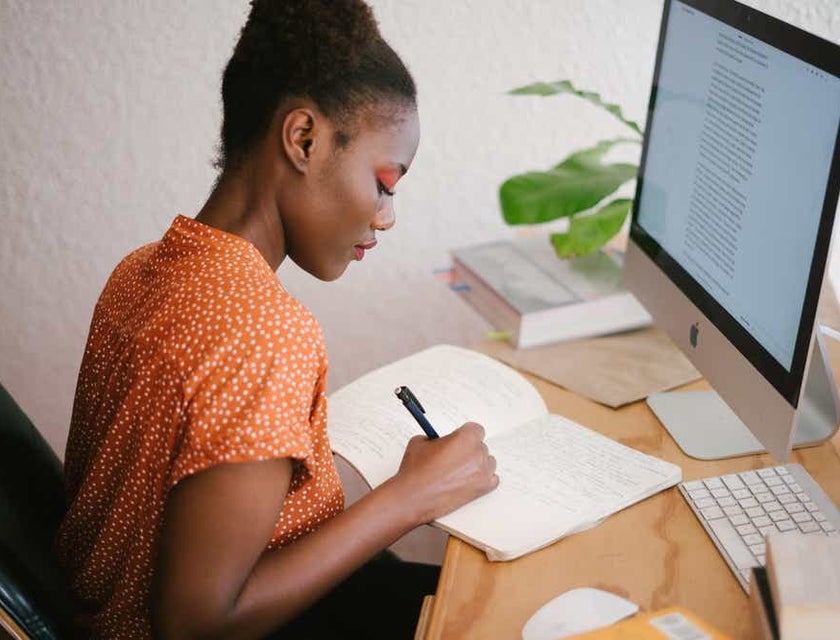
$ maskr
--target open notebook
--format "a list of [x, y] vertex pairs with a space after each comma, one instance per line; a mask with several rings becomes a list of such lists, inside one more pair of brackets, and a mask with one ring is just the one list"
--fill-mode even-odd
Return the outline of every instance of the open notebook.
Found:
[[500, 485], [496, 490], [435, 521], [434, 525], [484, 550], [490, 560], [510, 560], [538, 549], [572, 533], [588, 528], [607, 516], [681, 481], [681, 468], [625, 446], [561, 416], [549, 414], [546, 405], [534, 386], [515, 370], [479, 352], [441, 344], [412, 355], [364, 375], [332, 394], [329, 399], [329, 437], [334, 451], [348, 461], [373, 488], [381, 484], [397, 472], [408, 439], [422, 432], [394, 394], [395, 386], [408, 385], [423, 404], [428, 418], [442, 436], [469, 420], [485, 426], [488, 447], [496, 459]]

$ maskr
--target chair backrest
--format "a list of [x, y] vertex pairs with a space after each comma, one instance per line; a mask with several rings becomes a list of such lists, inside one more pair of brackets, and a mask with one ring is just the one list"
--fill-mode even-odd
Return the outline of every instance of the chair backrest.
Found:
[[8, 617], [31, 638], [46, 639], [72, 637], [76, 635], [72, 626], [72, 606], [65, 580], [55, 555], [53, 544], [58, 527], [66, 508], [61, 462], [18, 405], [0, 383], [0, 606]]

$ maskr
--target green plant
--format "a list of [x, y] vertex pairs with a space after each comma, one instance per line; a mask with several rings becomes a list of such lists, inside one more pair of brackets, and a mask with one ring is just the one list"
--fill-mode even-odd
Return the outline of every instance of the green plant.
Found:
[[504, 219], [510, 225], [536, 224], [548, 222], [563, 217], [570, 218], [568, 232], [551, 234], [551, 241], [558, 255], [565, 258], [585, 255], [600, 248], [621, 229], [632, 206], [632, 200], [625, 198], [615, 198], [605, 204], [600, 204], [624, 184], [636, 178], [638, 165], [623, 163], [604, 163], [604, 157], [614, 146], [624, 143], [641, 144], [643, 132], [636, 122], [626, 119], [617, 105], [605, 103], [597, 93], [579, 90], [568, 80], [547, 83], [540, 82], [517, 88], [508, 93], [512, 95], [550, 96], [564, 94], [574, 95], [604, 109], [617, 118], [635, 133], [636, 137], [602, 141], [590, 148], [575, 152], [548, 171], [532, 171], [509, 178], [500, 186], [500, 201]]

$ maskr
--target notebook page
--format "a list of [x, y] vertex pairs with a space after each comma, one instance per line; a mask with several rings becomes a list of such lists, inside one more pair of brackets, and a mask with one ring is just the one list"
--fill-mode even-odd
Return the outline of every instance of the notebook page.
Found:
[[440, 345], [417, 353], [365, 375], [332, 394], [328, 406], [328, 432], [332, 448], [358, 470], [373, 488], [396, 474], [408, 439], [423, 432], [393, 392], [400, 385], [408, 385], [424, 407], [428, 419], [442, 437], [469, 420], [483, 424], [488, 437], [547, 413], [545, 403], [534, 387], [518, 372], [483, 354], [449, 345]]
[[549, 415], [488, 439], [488, 447], [497, 460], [500, 485], [496, 490], [437, 520], [439, 526], [487, 551], [489, 559], [510, 559], [542, 547], [680, 481], [681, 471], [678, 466], [639, 452], [560, 416]]

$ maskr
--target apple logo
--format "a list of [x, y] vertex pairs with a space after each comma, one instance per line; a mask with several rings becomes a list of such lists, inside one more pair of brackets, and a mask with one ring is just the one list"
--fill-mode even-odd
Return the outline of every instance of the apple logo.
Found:
[[691, 325], [690, 330], [689, 338], [692, 348], [696, 348], [698, 343], [699, 331], [699, 322], [696, 322]]

